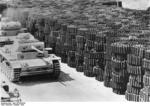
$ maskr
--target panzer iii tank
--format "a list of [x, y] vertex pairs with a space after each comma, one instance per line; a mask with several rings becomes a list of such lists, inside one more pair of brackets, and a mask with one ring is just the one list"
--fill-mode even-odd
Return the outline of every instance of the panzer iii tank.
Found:
[[0, 48], [0, 65], [2, 69], [2, 72], [7, 76], [10, 81], [14, 82], [18, 82], [22, 76], [28, 76], [39, 75], [48, 74], [51, 76], [49, 77], [55, 78], [55, 79], [59, 77], [60, 71], [60, 66], [61, 58], [56, 56], [55, 54], [50, 54], [51, 50], [50, 48], [44, 48], [44, 42], [41, 42], [33, 37], [30, 33], [20, 33], [16, 36], [14, 36], [8, 37], [14, 41], [15, 42], [11, 45], [5, 45], [4, 47]]
[[13, 40], [8, 37], [12, 36], [16, 36], [19, 32], [20, 33], [26, 32], [26, 29], [25, 28], [21, 28], [21, 26], [20, 22], [11, 21], [9, 18], [5, 17], [6, 18], [2, 18], [1, 23], [0, 38], [0, 47], [7, 45], [13, 44]]

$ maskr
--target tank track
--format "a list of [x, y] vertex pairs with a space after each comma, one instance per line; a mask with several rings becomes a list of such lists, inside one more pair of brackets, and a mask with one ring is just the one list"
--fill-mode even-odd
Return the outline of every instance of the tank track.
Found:
[[54, 79], [58, 79], [60, 75], [61, 69], [60, 70], [60, 65], [59, 61], [55, 60], [57, 61], [53, 61], [53, 73], [51, 73], [51, 78]]
[[95, 79], [102, 82], [103, 80], [104, 82], [104, 70], [99, 67], [95, 66], [93, 69], [95, 75]]
[[150, 91], [149, 93], [150, 86], [146, 86], [148, 87], [143, 87], [145, 88], [141, 89], [140, 94], [140, 102], [150, 102]]
[[131, 93], [130, 93], [126, 91], [125, 96], [126, 100], [131, 101], [139, 102], [139, 98], [140, 100], [139, 95]]
[[7, 78], [12, 82], [19, 82], [20, 80], [20, 75], [21, 69], [10, 69], [12, 70], [8, 69], [4, 70], [5, 69], [1, 69], [2, 73], [4, 73]]
[[20, 80], [20, 75], [21, 69], [14, 69], [13, 74], [13, 75], [10, 79], [10, 81], [15, 82], [19, 82]]
[[113, 93], [120, 95], [124, 95], [125, 94], [125, 90], [123, 89], [124, 90], [120, 89], [114, 89], [113, 87]]
[[88, 77], [94, 77], [95, 76], [93, 71], [93, 67], [91, 66], [87, 66], [87, 69], [84, 70], [84, 75]]

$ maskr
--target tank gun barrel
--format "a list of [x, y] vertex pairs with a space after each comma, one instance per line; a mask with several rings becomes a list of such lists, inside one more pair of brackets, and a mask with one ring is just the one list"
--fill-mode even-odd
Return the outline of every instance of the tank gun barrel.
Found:
[[31, 46], [31, 48], [39, 53], [44, 54], [44, 52], [38, 49], [34, 46]]

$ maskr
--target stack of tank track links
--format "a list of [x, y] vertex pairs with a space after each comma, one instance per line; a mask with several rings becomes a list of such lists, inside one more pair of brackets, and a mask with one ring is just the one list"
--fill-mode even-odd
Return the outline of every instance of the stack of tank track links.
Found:
[[38, 33], [38, 38], [40, 41], [44, 41], [45, 40], [44, 33], [44, 21], [43, 17], [38, 17], [40, 18], [37, 18], [36, 22], [36, 26]]
[[120, 42], [112, 43], [111, 45], [112, 49], [111, 47], [112, 53], [112, 73], [111, 86], [113, 90], [114, 93], [122, 95], [125, 94], [127, 84], [128, 80], [128, 76], [126, 63], [127, 59], [127, 55], [130, 51], [130, 47], [128, 43], [126, 42], [122, 42], [124, 41]]
[[150, 102], [150, 49], [146, 49], [148, 50], [145, 50], [145, 56], [143, 60], [143, 67], [145, 71], [145, 73], [143, 77], [144, 88], [142, 90], [141, 88], [140, 95], [140, 101], [143, 102]]
[[68, 54], [68, 58], [67, 62], [68, 66], [75, 68], [76, 64], [75, 59], [75, 51], [69, 51]]
[[50, 43], [48, 42], [47, 46], [49, 44], [48, 48], [49, 47], [51, 47], [53, 49], [53, 53], [56, 53], [58, 56], [60, 53], [60, 49], [59, 51], [60, 45], [58, 44], [62, 43], [60, 41], [60, 35], [59, 31], [51, 31], [50, 37], [49, 41], [50, 39]]
[[76, 41], [77, 27], [74, 25], [69, 25], [67, 26], [66, 39], [66, 44], [68, 48], [68, 58], [67, 62], [68, 66], [75, 68], [76, 66], [75, 55], [76, 45]]
[[37, 22], [38, 19], [34, 17], [30, 16], [28, 18], [27, 25], [28, 31], [36, 37], [34, 38], [37, 38], [39, 40], [43, 40], [43, 38], [41, 38], [41, 34], [39, 30], [40, 27], [38, 26], [40, 26], [38, 22], [37, 24], [38, 20]]
[[62, 44], [60, 36], [56, 38], [55, 53], [57, 56], [61, 56], [62, 52], [62, 45], [60, 44]]
[[128, 53], [127, 62], [127, 70], [129, 74], [130, 75], [128, 84], [127, 85], [127, 89], [125, 94], [125, 98], [129, 101], [132, 101], [139, 102], [139, 95], [140, 91], [143, 87], [143, 76], [144, 72], [142, 71], [144, 71], [142, 67], [142, 61], [144, 54], [144, 46], [140, 44], [135, 44], [137, 45], [133, 45], [131, 48], [131, 51], [129, 55]]
[[60, 43], [58, 42], [57, 41], [57, 37], [60, 37], [60, 33], [59, 30], [61, 26], [58, 24], [57, 20], [53, 19], [50, 19], [45, 16], [43, 20], [44, 23], [43, 28], [44, 33], [43, 36], [45, 43], [45, 44], [48, 48], [50, 46], [54, 48], [55, 48], [56, 44], [56, 43]]
[[104, 33], [100, 33], [100, 32], [96, 35], [95, 46], [96, 47], [94, 47], [97, 53], [99, 53], [100, 56], [101, 57], [97, 59], [97, 64], [96, 65], [93, 69], [95, 76], [96, 80], [100, 81], [104, 81], [104, 75], [105, 61], [104, 55], [105, 55], [106, 41], [106, 35]]
[[94, 73], [93, 68], [96, 64], [96, 59], [100, 58], [97, 56], [99, 56], [97, 52], [95, 51], [94, 47], [96, 35], [97, 32], [96, 29], [92, 29], [90, 28], [89, 27], [88, 32], [85, 37], [86, 39], [85, 49], [84, 62], [84, 75], [90, 77], [94, 77]]
[[[67, 57], [68, 52], [68, 48], [66, 42], [65, 44], [66, 39], [67, 25], [63, 23], [59, 22], [59, 20], [57, 20], [57, 24], [55, 21], [54, 24], [55, 24], [60, 27], [54, 30], [58, 30], [53, 32], [57, 34], [57, 36], [50, 36], [49, 41], [49, 43], [47, 43], [52, 45], [49, 47], [52, 47], [55, 54], [61, 57], [62, 61], [62, 62], [67, 63], [68, 55]], [[51, 33], [52, 35], [53, 31], [53, 27], [50, 27]], [[51, 22], [53, 22], [53, 19], [50, 19]], [[56, 44], [54, 40], [56, 39]]]
[[[65, 45], [66, 39], [67, 25], [68, 24], [63, 23], [61, 24], [60, 35], [60, 42], [62, 43], [58, 43], [61, 45], [57, 45], [61, 48], [59, 51], [61, 50], [61, 54], [59, 55], [61, 58], [63, 63], [67, 63], [67, 56], [68, 58], [67, 53], [67, 49], [65, 47], [66, 43]], [[57, 47], [56, 46], [56, 48], [57, 48]]]
[[84, 64], [83, 66], [84, 62], [84, 49], [85, 47], [84, 48], [85, 44], [86, 39], [85, 41], [85, 36], [87, 33], [88, 29], [86, 28], [79, 28], [78, 31], [78, 33], [76, 37], [76, 45], [77, 43], [76, 47], [77, 45], [76, 52], [76, 70], [79, 72], [83, 72]]
[[[44, 41], [45, 41], [45, 45], [48, 47], [51, 47], [53, 51], [54, 54], [55, 52], [58, 56], [60, 54], [60, 50], [58, 50], [58, 48], [62, 48], [58, 45], [61, 43], [60, 40], [60, 33], [59, 29], [61, 28], [60, 23], [59, 25], [56, 19], [49, 19], [51, 20], [45, 19], [45, 23], [44, 28], [46, 30], [44, 30], [46, 34], [44, 34], [43, 38], [45, 38]], [[48, 30], [49, 28], [49, 32]], [[56, 47], [57, 44], [57, 48]]]
[[104, 78], [104, 86], [107, 87], [111, 87], [111, 80], [112, 74], [111, 59], [111, 44], [120, 40], [119, 39], [116, 35], [115, 37], [115, 33], [112, 31], [110, 30], [106, 32], [106, 49], [105, 56], [105, 60], [106, 66], [105, 64]]

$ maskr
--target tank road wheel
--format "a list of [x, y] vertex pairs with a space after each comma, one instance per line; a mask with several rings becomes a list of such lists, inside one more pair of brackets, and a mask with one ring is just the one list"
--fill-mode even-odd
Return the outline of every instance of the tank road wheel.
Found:
[[19, 82], [20, 78], [20, 73], [21, 69], [12, 69], [9, 76], [9, 80], [12, 82]]
[[60, 64], [58, 60], [54, 60], [53, 63], [53, 73], [51, 75], [52, 79], [58, 79], [59, 76], [61, 71], [60, 66]]

